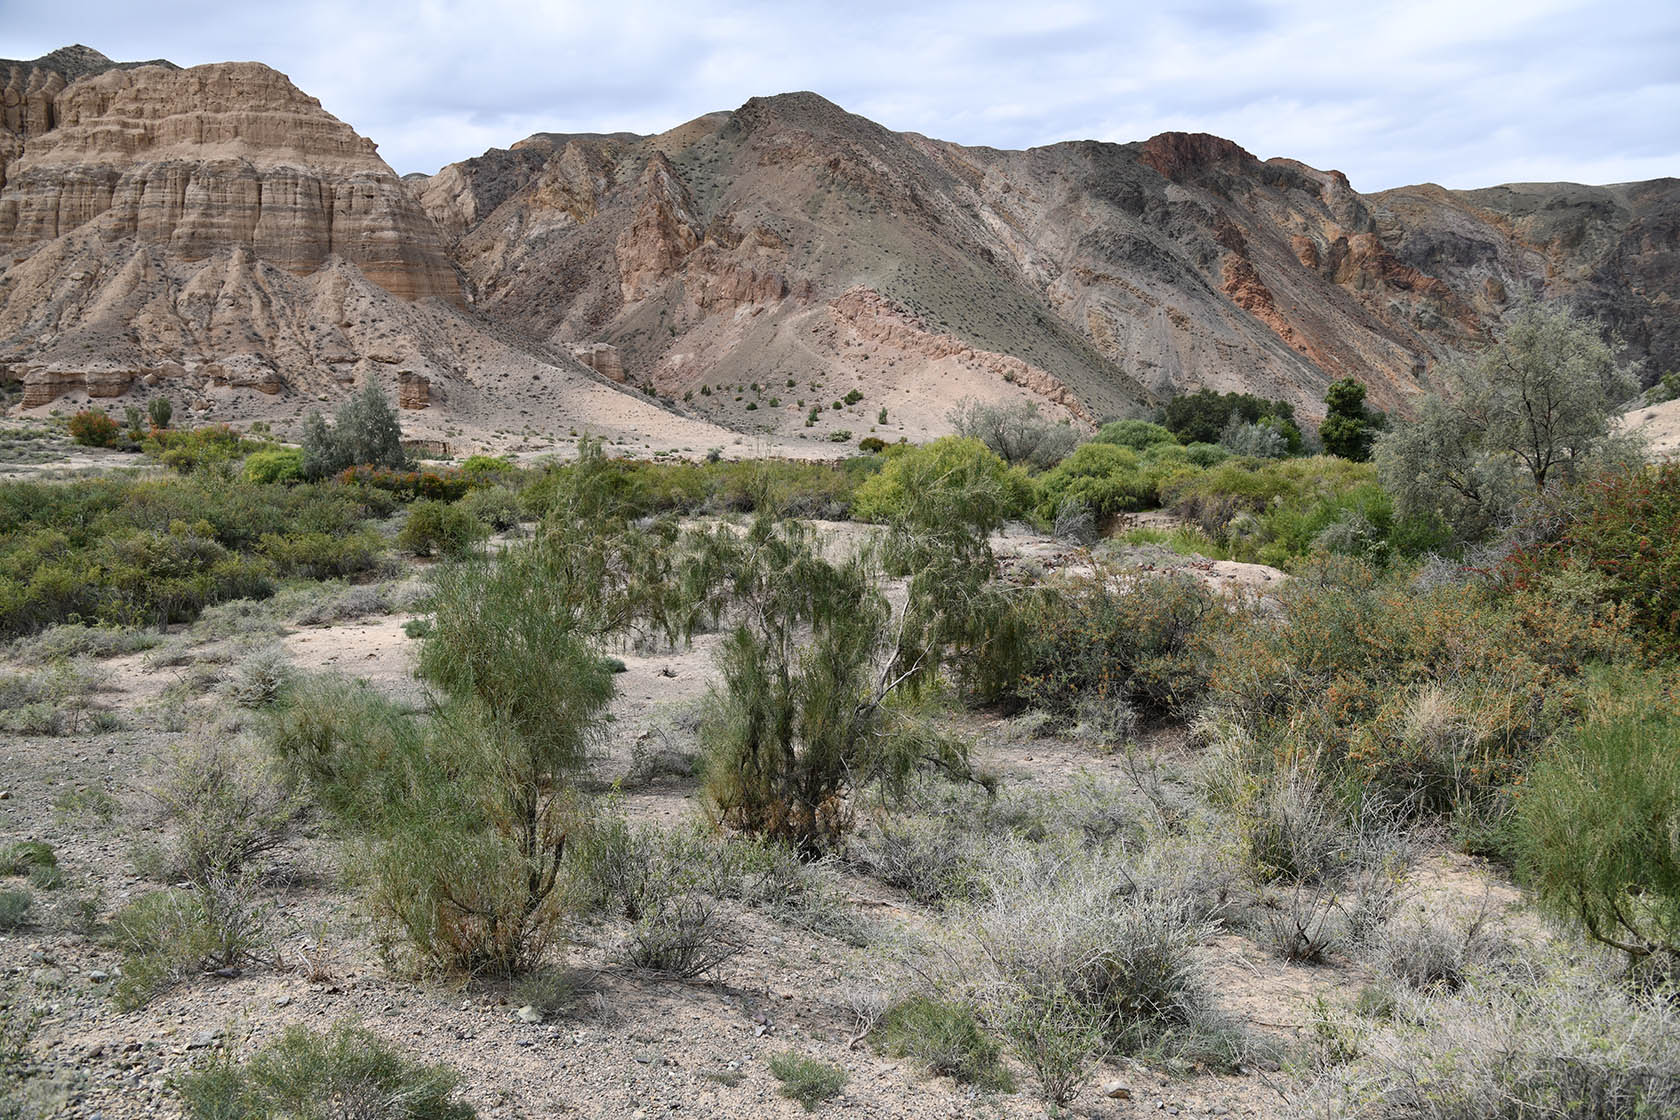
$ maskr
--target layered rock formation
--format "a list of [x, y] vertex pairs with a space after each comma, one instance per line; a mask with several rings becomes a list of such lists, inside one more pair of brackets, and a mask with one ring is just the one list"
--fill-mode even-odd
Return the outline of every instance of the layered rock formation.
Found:
[[458, 297], [455, 278], [435, 229], [369, 141], [329, 114], [277, 72], [257, 63], [230, 63], [176, 70], [150, 66], [111, 70], [78, 80], [55, 96], [51, 128], [29, 138], [22, 156], [12, 165], [0, 204], [0, 246], [18, 255], [91, 224], [102, 239], [156, 245], [185, 260], [200, 260], [227, 246], [245, 245], [263, 259], [301, 276], [338, 256], [354, 264], [375, 282], [403, 298]]
[[[551, 423], [585, 397], [593, 416], [668, 417], [636, 389], [740, 431], [815, 440], [936, 435], [958, 397], [1025, 400], [1078, 422], [1143, 412], [1170, 394], [1208, 386], [1286, 398], [1312, 418], [1331, 379], [1357, 377], [1378, 406], [1403, 412], [1431, 365], [1485, 344], [1515, 301], [1533, 294], [1567, 300], [1601, 320], [1650, 377], [1680, 366], [1680, 181], [1597, 187], [1528, 184], [1457, 193], [1428, 185], [1361, 196], [1341, 173], [1254, 155], [1218, 136], [1170, 132], [1136, 144], [1076, 142], [1019, 152], [967, 147], [885, 129], [809, 93], [756, 99], [654, 136], [543, 133], [427, 175], [398, 180], [368, 141], [262, 64], [117, 64], [82, 47], [0, 66], [0, 375], [22, 379], [30, 408], [65, 394], [103, 398], [161, 384], [254, 411], [330, 399], [362, 379], [386, 381], [417, 420], [501, 411], [504, 426]], [[689, 441], [720, 442], [702, 425]]]

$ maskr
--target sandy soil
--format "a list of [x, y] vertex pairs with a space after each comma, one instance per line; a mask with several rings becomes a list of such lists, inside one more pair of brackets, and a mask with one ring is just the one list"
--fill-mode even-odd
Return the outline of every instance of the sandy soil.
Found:
[[[779, 1096], [765, 1061], [790, 1048], [842, 1065], [851, 1077], [842, 1096], [824, 1108], [829, 1115], [916, 1118], [1043, 1116], [1024, 1073], [1017, 1095], [983, 1095], [848, 1041], [857, 1031], [845, 999], [848, 989], [886, 984], [895, 973], [889, 946], [937, 924], [935, 916], [895, 890], [848, 872], [841, 878], [847, 894], [882, 934], [865, 950], [742, 911], [743, 951], [706, 981], [678, 982], [641, 975], [612, 963], [622, 927], [606, 921], [578, 929], [565, 958], [593, 991], [575, 1018], [532, 1024], [515, 1017], [520, 998], [506, 984], [415, 981], [385, 968], [368, 904], [345, 880], [334, 844], [308, 831], [285, 849], [268, 890], [279, 935], [277, 960], [233, 978], [200, 977], [181, 984], [139, 1012], [119, 1013], [107, 996], [120, 955], [99, 937], [75, 931], [76, 900], [88, 899], [102, 918], [156, 885], [135, 873], [130, 848], [158, 832], [155, 814], [143, 791], [160, 758], [194, 735], [235, 736], [255, 721], [202, 680], [197, 695], [179, 696], [194, 670], [141, 653], [113, 660], [100, 705], [125, 713], [128, 728], [100, 736], [9, 737], [0, 743], [0, 839], [45, 838], [59, 853], [69, 884], [38, 896], [38, 923], [0, 938], [0, 969], [9, 988], [34, 995], [47, 1009], [40, 1036], [71, 1102], [63, 1115], [108, 1120], [177, 1114], [167, 1081], [218, 1046], [248, 1052], [294, 1022], [320, 1028], [349, 1017], [422, 1059], [449, 1062], [465, 1077], [466, 1097], [487, 1117], [797, 1117], [800, 1106]], [[611, 726], [595, 765], [599, 789], [611, 788], [631, 770], [640, 745], [670, 741], [693, 749], [685, 717], [710, 687], [716, 635], [701, 635], [689, 648], [625, 651]], [[1312, 996], [1356, 991], [1366, 975], [1345, 959], [1314, 967], [1286, 963], [1233, 932], [1207, 943], [1204, 957], [1226, 1009], [1258, 1035], [1288, 1045], [1304, 1032]], [[1259, 1118], [1279, 1115], [1287, 1079], [1266, 1061], [1239, 1075], [1171, 1076], [1123, 1061], [1099, 1072], [1092, 1085], [1119, 1079], [1131, 1097], [1110, 1100], [1089, 1089], [1073, 1111], [1080, 1116], [1223, 1115]], [[1056, 792], [1091, 778], [1120, 787], [1127, 782], [1126, 759], [1068, 739], [1041, 737], [985, 713], [967, 713], [955, 725], [974, 741], [978, 763], [1018, 787]], [[405, 613], [290, 630], [281, 643], [298, 668], [342, 671], [398, 695], [419, 699], [412, 672], [416, 644], [403, 633]], [[1419, 889], [1494, 900], [1501, 913], [1518, 905], [1515, 892], [1472, 860], [1444, 857], [1418, 865]], [[616, 794], [629, 817], [676, 825], [698, 809], [693, 779], [668, 775]], [[1168, 729], [1146, 736], [1142, 750], [1174, 781], [1194, 762], [1181, 733]], [[109, 790], [122, 805], [112, 822], [54, 810], [68, 793], [91, 788]], [[1002, 552], [1074, 559], [1050, 538], [1015, 531], [997, 542]], [[1215, 583], [1270, 584], [1282, 573], [1195, 566]], [[834, 549], [854, 547], [869, 530], [833, 525]]]

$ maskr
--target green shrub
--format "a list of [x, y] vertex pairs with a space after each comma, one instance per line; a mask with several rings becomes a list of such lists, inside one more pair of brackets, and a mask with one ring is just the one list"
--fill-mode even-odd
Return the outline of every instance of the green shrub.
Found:
[[27, 889], [0, 889], [0, 932], [10, 932], [27, 924], [29, 911], [33, 904], [33, 896]]
[[175, 983], [206, 969], [240, 968], [258, 963], [270, 955], [272, 944], [268, 933], [269, 911], [257, 898], [255, 878], [249, 874], [225, 878], [213, 877], [196, 884], [192, 890], [173, 888], [142, 895], [119, 911], [109, 922], [109, 941], [124, 954], [123, 967], [112, 994], [121, 1010], [135, 1010]]
[[[853, 824], [847, 797], [858, 784], [880, 779], [899, 784], [930, 755], [953, 767], [964, 764], [956, 743], [926, 740], [911, 724], [893, 718], [888, 700], [918, 687], [939, 662], [943, 638], [933, 620], [914, 621], [927, 593], [912, 586], [906, 624], [897, 631], [898, 648], [889, 647], [891, 613], [870, 565], [861, 557], [834, 564], [820, 557], [813, 533], [799, 522], [773, 522], [761, 516], [743, 538], [723, 529], [704, 539], [704, 568], [719, 575], [721, 603], [735, 609], [739, 621], [715, 653], [720, 677], [702, 726], [704, 798], [710, 812], [733, 828], [783, 840], [811, 854], [832, 844]], [[894, 677], [879, 677], [878, 659], [911, 666]]]
[[120, 432], [120, 425], [100, 409], [95, 408], [77, 412], [68, 423], [69, 434], [76, 443], [84, 446], [108, 448], [114, 446]]
[[913, 1059], [930, 1072], [993, 1091], [1013, 1092], [1014, 1080], [1000, 1061], [1000, 1047], [982, 1028], [970, 1005], [918, 995], [897, 1003], [887, 1010], [875, 1030], [882, 1048], [895, 1057]]
[[173, 1081], [187, 1117], [197, 1120], [266, 1120], [275, 1116], [302, 1120], [340, 1120], [349, 1116], [383, 1120], [471, 1120], [477, 1112], [457, 1096], [459, 1077], [446, 1067], [416, 1063], [363, 1028], [341, 1022], [325, 1035], [295, 1025], [241, 1065], [226, 1054]]
[[187, 474], [228, 463], [245, 455], [269, 449], [272, 445], [245, 438], [227, 424], [213, 424], [191, 429], [153, 429], [143, 445], [148, 455], [158, 458], [164, 465], [182, 474]]
[[0, 850], [0, 876], [26, 876], [37, 868], [56, 868], [58, 863], [56, 854], [47, 842], [30, 840], [13, 842]]
[[1193, 709], [1204, 696], [1211, 671], [1211, 635], [1232, 623], [1233, 617], [1203, 581], [1188, 572], [1151, 573], [1099, 565], [1093, 575], [1072, 577], [1060, 586], [1038, 590], [1017, 600], [1018, 629], [1023, 635], [1013, 696], [1067, 724], [1086, 717], [1091, 711], [1135, 705], [1153, 714], [1181, 713]]
[[1141, 452], [1155, 445], [1176, 444], [1177, 438], [1173, 432], [1160, 425], [1137, 419], [1129, 419], [1106, 423], [1092, 439], [1093, 442], [1112, 444]]
[[1348, 377], [1332, 383], [1328, 388], [1326, 398], [1327, 416], [1318, 429], [1326, 453], [1357, 461], [1364, 461], [1370, 458], [1373, 443], [1385, 420], [1383, 414], [1372, 410], [1365, 405], [1366, 390], [1364, 385]]
[[844, 1069], [790, 1051], [773, 1054], [768, 1061], [770, 1071], [781, 1083], [780, 1094], [801, 1104], [807, 1112], [815, 1111], [822, 1103], [839, 1095], [849, 1079]]
[[261, 484], [298, 482], [303, 479], [301, 450], [292, 448], [279, 448], [255, 452], [248, 456], [245, 462], [244, 475], [247, 481]]
[[1674, 688], [1647, 685], [1625, 696], [1600, 698], [1593, 715], [1570, 740], [1558, 744], [1530, 774], [1518, 801], [1514, 839], [1522, 875], [1551, 912], [1583, 929], [1594, 938], [1637, 958], [1666, 957], [1670, 966], [1680, 966], [1680, 806], [1680, 720]]
[[938, 439], [924, 446], [891, 451], [883, 468], [857, 487], [851, 515], [859, 521], [888, 522], [904, 514], [915, 492], [933, 487], [958, 488], [979, 482], [994, 488], [1000, 496], [1003, 517], [1019, 514], [1031, 503], [1031, 484], [1021, 472], [1013, 471], [977, 439], [952, 436]]
[[171, 400], [166, 396], [158, 396], [148, 402], [147, 411], [151, 426], [156, 429], [168, 429], [173, 416], [173, 406]]
[[1505, 575], [1513, 587], [1548, 593], [1575, 568], [1588, 570], [1604, 581], [1603, 596], [1628, 608], [1645, 641], [1662, 655], [1680, 652], [1680, 464], [1668, 464], [1610, 473], [1585, 484], [1576, 501], [1564, 504], [1565, 525], [1556, 538], [1518, 549], [1505, 561]]
[[423, 499], [412, 506], [397, 539], [398, 546], [417, 556], [440, 554], [451, 559], [459, 559], [471, 555], [483, 534], [483, 528], [470, 512], [458, 506]]
[[871, 436], [859, 440], [859, 450], [867, 454], [877, 454], [885, 450], [887, 446], [885, 441], [877, 437]]
[[1544, 749], [1579, 722], [1585, 710], [1584, 674], [1593, 664], [1626, 656], [1631, 648], [1615, 619], [1558, 611], [1552, 602], [1526, 593], [1505, 597], [1476, 586], [1416, 590], [1397, 577], [1380, 578], [1367, 566], [1339, 560], [1292, 579], [1279, 592], [1285, 620], [1216, 630], [1209, 654], [1209, 697], [1215, 708], [1242, 726], [1266, 767], [1304, 758], [1352, 796], [1370, 795], [1415, 815], [1456, 814], [1498, 807], [1507, 791]]
[[505, 457], [480, 454], [473, 454], [461, 462], [460, 471], [469, 476], [486, 479], [511, 474], [517, 470], [513, 461]]
[[488, 486], [475, 489], [458, 502], [459, 509], [493, 532], [505, 532], [518, 528], [522, 517], [521, 503], [517, 491], [505, 486]]
[[613, 693], [612, 678], [572, 604], [578, 589], [566, 586], [532, 549], [439, 569], [432, 597], [434, 624], [420, 651], [420, 674], [447, 698], [420, 750], [393, 762], [403, 769], [391, 776], [378, 764], [354, 764], [377, 783], [400, 782], [405, 793], [375, 820], [381, 839], [375, 902], [425, 960], [452, 970], [510, 975], [527, 971], [539, 962], [568, 909], [568, 839], [577, 831], [580, 813], [573, 781]]
[[1148, 508], [1156, 504], [1155, 485], [1141, 470], [1139, 456], [1129, 449], [1104, 442], [1091, 442], [1081, 446], [1038, 480], [1036, 510], [1041, 521], [1050, 522], [1067, 501], [1077, 502], [1101, 521], [1120, 513]]
[[1194, 393], [1175, 396], [1163, 407], [1161, 423], [1182, 443], [1217, 443], [1231, 424], [1254, 424], [1271, 419], [1284, 438], [1287, 451], [1292, 454], [1301, 450], [1301, 434], [1294, 424], [1292, 406], [1281, 400], [1265, 400], [1248, 394], [1230, 393], [1219, 394], [1207, 388]]
[[290, 837], [303, 807], [258, 761], [246, 758], [237, 747], [225, 743], [205, 742], [182, 744], [171, 759], [161, 779], [149, 791], [171, 826], [166, 859], [170, 878], [183, 878], [194, 883], [236, 875], [256, 859], [280, 846]]

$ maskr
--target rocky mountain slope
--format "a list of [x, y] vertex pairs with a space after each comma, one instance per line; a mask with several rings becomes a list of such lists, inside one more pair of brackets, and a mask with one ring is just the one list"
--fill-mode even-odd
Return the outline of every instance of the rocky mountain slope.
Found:
[[365, 138], [261, 64], [118, 64], [79, 46], [27, 63], [0, 62], [6, 83], [0, 139], [0, 375], [23, 381], [26, 409], [168, 385], [219, 416], [291, 416], [371, 376], [386, 381], [436, 429], [550, 430], [616, 418], [621, 434], [681, 429], [672, 446], [727, 443], [730, 432], [810, 445], [939, 433], [959, 397], [1029, 400], [1079, 422], [1143, 411], [1170, 393], [1207, 386], [1286, 398], [1311, 417], [1331, 379], [1358, 377], [1380, 407], [1403, 410], [1434, 363], [1486, 342], [1511, 303], [1529, 293], [1565, 298], [1603, 320], [1650, 376], [1680, 366], [1680, 180], [1605, 187], [1526, 185], [1457, 193], [1429, 185], [1360, 196], [1340, 173], [1253, 155], [1219, 137], [1173, 133], [1126, 145], [1076, 141], [1022, 152], [967, 147], [888, 130], [806, 92], [759, 99], [654, 136], [543, 133], [426, 175], [398, 179]]
[[958, 395], [1034, 395], [1085, 416], [1132, 412], [1169, 393], [1206, 386], [1284, 397], [1313, 415], [1330, 380], [1350, 375], [1366, 382], [1377, 405], [1401, 410], [1433, 362], [1484, 343], [1503, 312], [1524, 293], [1562, 294], [1618, 331], [1630, 356], [1667, 369], [1680, 361], [1674, 336], [1680, 184], [1673, 179], [1624, 187], [1515, 187], [1468, 193], [1421, 187], [1362, 197], [1341, 174], [1280, 159], [1264, 161], [1212, 135], [1166, 134], [1138, 144], [1066, 143], [1019, 153], [967, 147], [886, 130], [808, 93], [763, 98], [650, 138], [540, 135], [417, 182], [423, 206], [456, 240], [453, 251], [486, 313], [554, 343], [584, 346], [631, 380], [692, 401], [727, 423], [767, 422], [741, 411], [763, 397], [718, 389], [754, 383], [788, 389], [770, 424], [801, 425], [808, 384], [863, 389], [866, 400], [928, 414]]
[[13, 85], [46, 93], [21, 97], [0, 215], [0, 362], [22, 386], [22, 409], [164, 390], [220, 417], [288, 419], [372, 377], [386, 384], [408, 409], [434, 411], [409, 427], [417, 434], [442, 435], [448, 426], [508, 432], [576, 425], [619, 436], [654, 432], [704, 446], [724, 441], [726, 433], [672, 416], [656, 404], [617, 388], [574, 361], [471, 315], [441, 233], [370, 143], [266, 65], [231, 62], [182, 70], [167, 64], [117, 65], [84, 48], [70, 48], [29, 64], [10, 64]]

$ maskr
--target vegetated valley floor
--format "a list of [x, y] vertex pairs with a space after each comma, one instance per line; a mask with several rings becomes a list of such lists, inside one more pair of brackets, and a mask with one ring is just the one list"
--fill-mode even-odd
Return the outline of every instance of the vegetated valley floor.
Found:
[[[8, 989], [30, 992], [45, 1012], [38, 1039], [68, 1116], [116, 1119], [176, 1113], [168, 1080], [223, 1046], [245, 1054], [293, 1023], [321, 1028], [351, 1018], [421, 1060], [447, 1063], [463, 1075], [465, 1097], [487, 1117], [797, 1117], [801, 1106], [778, 1095], [766, 1058], [789, 1048], [844, 1067], [850, 1078], [841, 1096], [822, 1107], [833, 1115], [916, 1118], [1041, 1116], [1044, 1110], [1021, 1071], [1016, 1094], [981, 1093], [875, 1051], [848, 1009], [849, 993], [896, 984], [902, 947], [941, 936], [943, 916], [841, 864], [840, 889], [873, 933], [862, 948], [740, 910], [742, 951], [706, 980], [673, 981], [615, 966], [611, 950], [623, 931], [609, 922], [578, 928], [564, 956], [588, 989], [574, 1014], [526, 1023], [508, 984], [417, 982], [388, 970], [349, 855], [336, 839], [308, 830], [288, 844], [263, 890], [274, 911], [278, 961], [231, 977], [197, 976], [131, 1014], [114, 1010], [109, 990], [120, 959], [96, 928], [127, 901], [157, 886], [137, 873], [134, 850], [156, 837], [156, 811], [144, 790], [172, 749], [195, 736], [229, 740], [253, 730], [260, 717], [229, 702], [219, 682], [250, 649], [277, 643], [300, 671], [338, 671], [418, 703], [422, 695], [411, 675], [417, 643], [403, 632], [425, 573], [413, 560], [385, 588], [390, 610], [323, 625], [299, 622], [347, 587], [325, 584], [305, 598], [282, 597], [239, 611], [215, 608], [195, 625], [175, 628], [157, 648], [108, 660], [93, 705], [115, 715], [116, 730], [45, 737], [8, 735], [0, 746], [0, 840], [44, 839], [58, 852], [66, 884], [37, 894], [35, 923], [0, 937], [0, 972]], [[1183, 1115], [1273, 1116], [1284, 1112], [1292, 1081], [1278, 1063], [1309, 1030], [1314, 997], [1345, 1001], [1369, 979], [1362, 965], [1339, 956], [1322, 965], [1288, 964], [1247, 936], [1226, 931], [1201, 948], [1224, 1008], [1258, 1039], [1272, 1043], [1237, 1074], [1163, 1073], [1126, 1061], [1101, 1069], [1073, 1109], [1088, 1116]], [[1040, 732], [1034, 721], [967, 712], [944, 717], [973, 742], [978, 763], [1014, 790], [1057, 796], [1081, 787], [1149, 812], [1134, 777], [1155, 773], [1166, 797], [1186, 796], [1195, 760], [1183, 728], [1154, 728], [1133, 753]], [[640, 744], [682, 759], [696, 750], [689, 713], [708, 690], [716, 635], [701, 635], [686, 649], [616, 652], [627, 665], [594, 773], [603, 792], [625, 777]], [[1501, 874], [1440, 846], [1412, 863], [1404, 905], [1470, 912], [1486, 904], [1511, 938], [1538, 936]], [[694, 779], [668, 772], [615, 793], [629, 818], [676, 827], [700, 811]], [[1076, 551], [1050, 538], [1014, 530], [994, 542], [1005, 563], [1046, 571], [1080, 561]], [[1245, 584], [1261, 593], [1283, 574], [1256, 566], [1199, 562], [1162, 555], [1155, 562], [1189, 567], [1221, 585]], [[865, 530], [850, 524], [826, 526], [841, 548]], [[86, 790], [114, 796], [105, 820]]]

